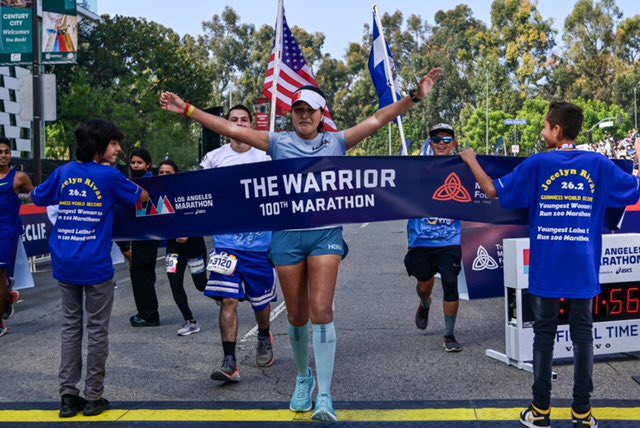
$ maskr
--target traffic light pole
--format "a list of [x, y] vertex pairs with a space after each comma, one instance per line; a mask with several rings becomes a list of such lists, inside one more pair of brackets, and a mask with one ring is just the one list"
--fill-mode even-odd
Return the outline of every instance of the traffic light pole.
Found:
[[37, 11], [37, 1], [32, 1], [32, 39], [33, 63], [32, 67], [33, 87], [33, 131], [32, 135], [33, 147], [34, 173], [33, 181], [35, 185], [41, 184], [42, 178], [41, 155], [42, 117], [42, 94], [40, 62], [41, 41], [40, 38], [40, 28]]

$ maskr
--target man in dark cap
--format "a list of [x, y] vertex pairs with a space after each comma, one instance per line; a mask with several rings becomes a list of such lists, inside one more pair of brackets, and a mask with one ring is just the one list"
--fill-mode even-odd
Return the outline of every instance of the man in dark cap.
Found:
[[[454, 334], [454, 330], [459, 304], [457, 277], [461, 269], [461, 220], [430, 217], [410, 219], [407, 226], [409, 250], [404, 260], [408, 275], [413, 276], [418, 280], [416, 288], [420, 301], [415, 318], [416, 327], [423, 330], [427, 328], [435, 274], [440, 273], [443, 290], [443, 306], [445, 321], [444, 347], [446, 352], [460, 352], [463, 348], [457, 341]], [[457, 146], [454, 129], [446, 123], [441, 123], [434, 126], [429, 133], [429, 138], [421, 148], [421, 155], [449, 156]]]

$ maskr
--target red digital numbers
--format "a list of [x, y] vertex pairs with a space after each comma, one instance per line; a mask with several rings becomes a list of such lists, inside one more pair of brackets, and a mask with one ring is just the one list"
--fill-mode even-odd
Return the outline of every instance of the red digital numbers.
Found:
[[[594, 300], [593, 314], [596, 318], [601, 315], [614, 316], [640, 314], [640, 287], [631, 287], [629, 288], [613, 288], [604, 292], [605, 298], [603, 299], [602, 295], [598, 295]], [[603, 314], [601, 307], [602, 306], [606, 308], [606, 312]]]
[[617, 298], [617, 294], [623, 294], [623, 288], [612, 288], [609, 293], [609, 300], [611, 305], [612, 305], [608, 314], [613, 316], [622, 314], [623, 310], [623, 300]]
[[[635, 287], [633, 288], [627, 288], [627, 303], [626, 307], [627, 313], [632, 314], [636, 314], [640, 312], [640, 299], [638, 298], [639, 292], [638, 294], [639, 288]], [[635, 294], [636, 297], [632, 297], [632, 294]]]

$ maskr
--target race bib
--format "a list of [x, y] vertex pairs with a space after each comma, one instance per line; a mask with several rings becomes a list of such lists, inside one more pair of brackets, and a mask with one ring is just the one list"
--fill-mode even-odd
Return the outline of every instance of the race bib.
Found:
[[166, 255], [166, 272], [169, 273], [175, 273], [177, 272], [178, 262], [178, 254], [174, 253], [170, 253]]
[[213, 252], [210, 254], [209, 261], [207, 267], [208, 271], [217, 273], [228, 276], [232, 275], [235, 271], [237, 264], [238, 259], [235, 255], [222, 252], [220, 253]]

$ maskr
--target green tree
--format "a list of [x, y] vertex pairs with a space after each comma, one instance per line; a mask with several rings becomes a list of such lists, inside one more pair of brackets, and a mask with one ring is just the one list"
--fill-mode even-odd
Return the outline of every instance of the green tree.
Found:
[[564, 65], [567, 69], [566, 73], [572, 76], [572, 81], [570, 95], [577, 98], [590, 98], [600, 100], [611, 100], [615, 77], [615, 69], [617, 58], [615, 54], [615, 26], [623, 15], [613, 0], [579, 0], [565, 22], [563, 40], [567, 47], [566, 54], [567, 61]]
[[[622, 138], [626, 136], [625, 130], [631, 128], [631, 118], [620, 106], [597, 100], [576, 99], [572, 101], [583, 109], [584, 119], [583, 127], [581, 135], [577, 138], [577, 144], [582, 144], [586, 143], [586, 133], [599, 122], [608, 118], [614, 122], [614, 127], [604, 128], [595, 127], [592, 132], [594, 142], [602, 140], [609, 134], [618, 138]], [[623, 126], [618, 126], [618, 118], [619, 114], [623, 120]]]
[[543, 146], [542, 140], [540, 134], [544, 127], [544, 122], [549, 106], [549, 101], [542, 99], [530, 99], [525, 101], [522, 108], [518, 113], [517, 118], [527, 120], [527, 125], [518, 128], [520, 135], [519, 142], [521, 155], [529, 155], [542, 150]]
[[195, 104], [204, 105], [210, 97], [211, 91], [210, 67], [206, 50], [196, 44], [194, 38], [187, 36], [181, 38], [171, 30], [143, 19], [117, 16], [113, 18], [105, 15], [100, 23], [80, 24], [81, 53], [78, 58], [78, 64], [70, 68], [59, 80], [59, 120], [47, 133], [52, 154], [70, 153], [74, 143], [73, 130], [81, 122], [98, 116], [114, 121], [128, 136], [123, 143], [125, 161], [134, 147], [147, 147], [158, 162], [167, 153], [184, 167], [194, 166], [197, 161], [198, 128], [186, 121], [167, 120], [167, 114], [158, 107], [158, 96], [161, 91], [167, 90], [179, 93]]
[[[473, 149], [479, 153], [486, 153], [486, 112], [480, 108], [472, 111], [462, 127], [462, 132], [458, 138], [462, 146], [467, 146]], [[506, 119], [514, 118], [507, 113], [501, 110], [493, 110], [489, 112], [489, 153], [494, 153], [496, 149], [496, 144], [501, 137], [505, 143], [503, 144], [508, 144], [510, 132], [510, 127], [504, 123]]]
[[537, 8], [536, 3], [530, 0], [494, 0], [491, 7], [491, 21], [492, 25], [486, 38], [491, 47], [499, 52], [499, 62], [507, 68], [511, 88], [515, 88], [517, 97], [515, 100], [506, 100], [505, 104], [510, 104], [510, 109], [519, 108], [524, 100], [537, 95], [540, 89], [541, 81], [547, 71], [547, 60], [555, 44], [555, 31], [552, 27], [552, 21], [543, 19]]

